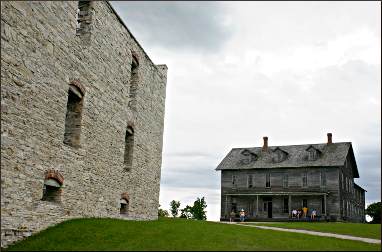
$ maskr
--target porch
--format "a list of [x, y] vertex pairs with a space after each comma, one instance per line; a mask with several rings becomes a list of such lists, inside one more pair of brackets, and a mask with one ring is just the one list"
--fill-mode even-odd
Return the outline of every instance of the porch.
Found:
[[[247, 221], [316, 221], [316, 220], [310, 220], [310, 216], [313, 209], [316, 211], [318, 221], [326, 220], [328, 215], [327, 210], [327, 197], [328, 193], [324, 192], [261, 192], [257, 193], [230, 193], [224, 195], [225, 199], [224, 209], [222, 211], [221, 220], [229, 220], [232, 210], [235, 214], [235, 219], [238, 219], [240, 210], [244, 209]], [[302, 209], [304, 207], [308, 207], [308, 212], [306, 218], [292, 218], [292, 210]]]

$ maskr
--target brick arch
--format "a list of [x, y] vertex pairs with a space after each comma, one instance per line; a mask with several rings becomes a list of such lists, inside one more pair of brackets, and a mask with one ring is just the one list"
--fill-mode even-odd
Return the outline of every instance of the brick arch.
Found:
[[123, 192], [121, 195], [121, 199], [125, 199], [128, 203], [129, 201], [129, 194], [127, 192]]
[[75, 79], [73, 80], [68, 84], [71, 85], [72, 85], [78, 88], [82, 94], [83, 95], [85, 95], [86, 90], [84, 85], [81, 83], [79, 79]]
[[59, 171], [52, 169], [50, 169], [45, 172], [45, 180], [52, 179], [56, 180], [60, 185], [63, 185], [64, 179], [64, 178], [59, 172]]

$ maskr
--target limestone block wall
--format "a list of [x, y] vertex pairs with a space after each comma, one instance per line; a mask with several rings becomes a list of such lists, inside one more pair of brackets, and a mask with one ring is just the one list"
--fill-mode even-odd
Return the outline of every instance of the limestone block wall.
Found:
[[[3, 247], [16, 240], [54, 224], [70, 218], [85, 217], [121, 217], [119, 209], [121, 194], [126, 192], [129, 197], [128, 219], [156, 220], [158, 208], [167, 67], [153, 63], [107, 2], [92, 2], [86, 17], [86, 33], [82, 34], [77, 28], [78, 1], [52, 2], [21, 2], [2, 2], [1, 7], [1, 246]], [[65, 144], [64, 137], [69, 87], [71, 83], [80, 87], [84, 93], [83, 97], [80, 140], [78, 149]], [[60, 202], [42, 201], [45, 173], [53, 168], [63, 177]], [[126, 130], [128, 126], [134, 130], [134, 137], [131, 168], [127, 169], [124, 160]], [[134, 95], [131, 95], [131, 69], [134, 55], [139, 64], [134, 77]]]

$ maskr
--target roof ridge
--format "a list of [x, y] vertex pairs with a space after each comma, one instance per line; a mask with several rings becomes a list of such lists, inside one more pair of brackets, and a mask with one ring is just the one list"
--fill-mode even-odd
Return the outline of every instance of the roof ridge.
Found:
[[[301, 146], [318, 145], [325, 145], [328, 143], [317, 143], [313, 144], [309, 143], [310, 144], [303, 144], [287, 145], [276, 145], [268, 146], [268, 148], [274, 147], [272, 148], [283, 147], [297, 146]], [[241, 149], [262, 148], [262, 146], [259, 146], [255, 147], [236, 147], [231, 149], [233, 150], [236, 149], [234, 150]], [[343, 144], [347, 143], [350, 144], [353, 142], [335, 142], [331, 144]]]

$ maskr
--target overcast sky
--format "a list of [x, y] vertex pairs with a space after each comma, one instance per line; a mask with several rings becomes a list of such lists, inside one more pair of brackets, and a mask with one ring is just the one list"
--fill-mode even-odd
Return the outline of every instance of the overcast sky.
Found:
[[268, 136], [270, 146], [326, 142], [326, 133], [332, 132], [334, 142], [352, 141], [360, 176], [355, 182], [367, 190], [366, 203], [380, 201], [381, 173], [381, 7], [379, 2], [111, 2], [116, 10], [155, 64], [168, 64], [168, 74], [160, 200], [162, 208], [168, 209], [170, 200], [181, 200], [181, 209], [199, 197], [205, 196], [207, 203], [207, 216], [209, 220], [218, 220], [220, 208], [220, 173], [214, 170], [232, 147], [253, 147], [262, 146], [262, 136]]

